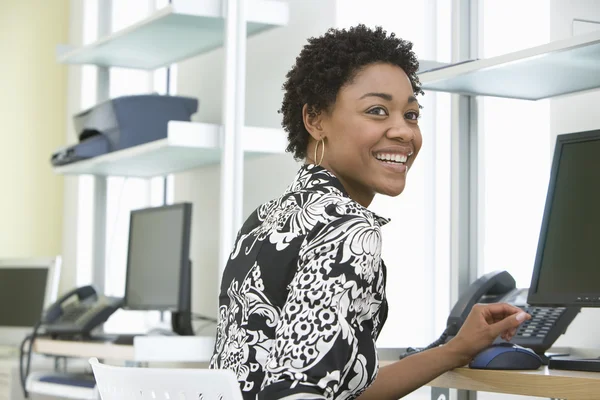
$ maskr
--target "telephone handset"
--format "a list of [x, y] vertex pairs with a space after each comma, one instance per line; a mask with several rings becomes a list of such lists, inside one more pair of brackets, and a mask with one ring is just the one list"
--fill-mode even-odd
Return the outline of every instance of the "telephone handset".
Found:
[[92, 330], [107, 320], [122, 304], [122, 299], [103, 296], [98, 294], [93, 286], [87, 285], [72, 290], [66, 293], [62, 296], [53, 304], [47, 308], [42, 317], [41, 323], [47, 334], [54, 336], [65, 335], [89, 335]]
[[447, 328], [446, 333], [450, 336], [454, 336], [457, 334], [473, 306], [478, 303], [489, 303], [498, 302], [508, 293], [514, 291], [516, 287], [516, 283], [513, 277], [506, 271], [488, 273], [481, 277], [471, 284], [452, 309], [447, 321]]
[[[529, 320], [523, 322], [510, 342], [521, 346], [530, 348], [542, 356], [566, 329], [580, 311], [580, 307], [548, 307], [530, 306], [526, 303], [528, 290], [516, 288], [515, 279], [506, 271], [497, 271], [486, 274], [475, 281], [460, 298], [453, 308], [447, 321], [446, 342], [457, 334], [473, 306], [478, 303], [486, 303], [505, 302], [521, 308], [533, 317]], [[495, 342], [502, 342], [503, 340], [499, 338]]]

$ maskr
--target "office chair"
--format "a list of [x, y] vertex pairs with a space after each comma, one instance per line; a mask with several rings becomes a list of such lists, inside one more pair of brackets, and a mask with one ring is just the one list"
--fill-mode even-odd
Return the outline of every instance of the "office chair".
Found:
[[102, 400], [118, 400], [149, 399], [160, 400], [164, 399], [175, 400], [242, 400], [241, 392], [235, 375], [232, 371], [226, 370], [172, 368], [147, 368], [110, 366], [100, 363], [96, 358], [92, 358], [88, 361], [92, 367], [97, 386]]

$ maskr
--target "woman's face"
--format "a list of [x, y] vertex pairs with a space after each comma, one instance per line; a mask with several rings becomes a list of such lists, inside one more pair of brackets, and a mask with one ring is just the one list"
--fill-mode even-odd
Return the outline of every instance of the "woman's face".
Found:
[[[419, 107], [413, 92], [409, 78], [401, 68], [390, 64], [377, 63], [366, 67], [350, 82], [339, 91], [336, 101], [329, 111], [324, 111], [319, 115], [320, 131], [325, 138], [325, 153], [321, 165], [335, 174], [353, 199], [364, 206], [368, 206], [376, 193], [392, 196], [398, 196], [404, 189], [407, 174], [422, 145], [422, 136], [418, 125]], [[308, 155], [314, 157], [314, 144], [312, 140]], [[316, 156], [320, 159], [321, 145]]]

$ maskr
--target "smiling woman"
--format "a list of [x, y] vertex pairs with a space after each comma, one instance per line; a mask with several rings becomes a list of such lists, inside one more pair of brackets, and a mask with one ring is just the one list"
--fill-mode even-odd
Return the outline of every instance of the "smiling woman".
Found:
[[422, 145], [422, 138], [418, 123], [419, 109], [410, 79], [401, 67], [385, 63], [375, 63], [365, 67], [358, 72], [350, 84], [343, 86], [338, 93], [335, 106], [316, 114], [309, 114], [307, 104], [303, 108], [304, 125], [309, 134], [308, 155], [320, 140], [328, 149], [327, 156], [320, 165], [332, 172], [341, 182], [352, 198], [364, 207], [368, 207], [376, 193], [397, 197], [404, 189], [408, 170], [413, 163]]
[[289, 187], [281, 196], [260, 206], [246, 221], [239, 233], [223, 275], [215, 350], [210, 367], [231, 369], [235, 372], [246, 399], [397, 399], [423, 385], [447, 370], [464, 364], [501, 334], [509, 338], [526, 315], [513, 316], [521, 310], [507, 305], [475, 307], [458, 335], [446, 345], [411, 356], [379, 370], [375, 343], [387, 318], [386, 267], [381, 257], [381, 227], [389, 221], [367, 209], [376, 193], [397, 197], [404, 190], [408, 173], [423, 144], [418, 122], [420, 85], [415, 73], [419, 65], [409, 43], [379, 28], [373, 30], [361, 25], [347, 30], [330, 30], [324, 36], [310, 39], [287, 76], [282, 110], [284, 128], [288, 131], [289, 151], [305, 162]]

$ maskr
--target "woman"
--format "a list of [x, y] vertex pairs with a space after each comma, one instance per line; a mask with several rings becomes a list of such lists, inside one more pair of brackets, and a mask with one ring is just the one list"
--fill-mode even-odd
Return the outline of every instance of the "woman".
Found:
[[259, 207], [248, 219], [240, 231], [222, 279], [217, 338], [211, 368], [230, 368], [237, 374], [245, 399], [398, 399], [446, 371], [465, 364], [499, 335], [509, 340], [521, 322], [529, 316], [511, 305], [501, 304], [474, 307], [458, 335], [444, 346], [413, 355], [379, 370], [375, 342], [387, 317], [385, 290], [386, 268], [381, 258], [381, 227], [389, 221], [367, 209], [376, 193], [397, 196], [404, 190], [407, 175], [421, 148], [422, 138], [418, 123], [420, 109], [416, 96], [422, 93], [416, 74], [418, 63], [410, 44], [380, 29], [371, 30], [361, 25], [347, 30], [330, 30], [322, 37], [310, 39], [287, 75], [282, 110], [283, 126], [288, 133], [288, 150], [305, 163], [282, 196]]

